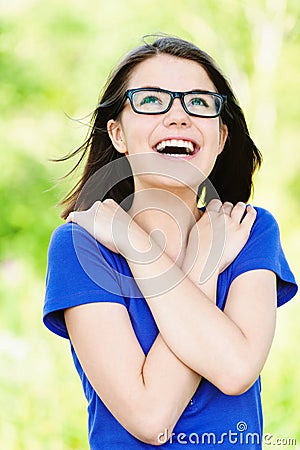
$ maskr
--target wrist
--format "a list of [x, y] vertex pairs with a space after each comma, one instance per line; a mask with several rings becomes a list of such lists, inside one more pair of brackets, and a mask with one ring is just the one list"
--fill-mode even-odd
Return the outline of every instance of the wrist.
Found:
[[219, 274], [218, 270], [215, 270], [214, 272], [210, 274], [210, 276], [203, 281], [200, 280], [198, 284], [201, 291], [205, 293], [208, 298], [215, 303], [216, 302], [217, 290], [217, 283]]
[[207, 297], [214, 302], [216, 301], [217, 284], [219, 273], [219, 268], [215, 266], [209, 269], [206, 258], [199, 257], [192, 268], [188, 267], [186, 263], [182, 266], [188, 278], [197, 286], [197, 288], [204, 292]]
[[128, 226], [126, 235], [122, 236], [118, 236], [117, 240], [118, 248], [121, 254], [127, 259], [133, 260], [137, 262], [143, 263], [146, 255], [150, 252], [152, 246], [148, 234], [133, 221]]

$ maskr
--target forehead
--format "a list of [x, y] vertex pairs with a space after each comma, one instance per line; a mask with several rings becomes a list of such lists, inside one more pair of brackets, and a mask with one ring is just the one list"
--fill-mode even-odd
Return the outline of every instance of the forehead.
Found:
[[197, 62], [186, 59], [164, 54], [160, 54], [149, 58], [137, 65], [130, 76], [128, 84], [128, 89], [140, 87], [157, 87], [169, 90], [178, 91], [186, 91], [195, 89], [215, 91], [214, 85], [204, 68]]

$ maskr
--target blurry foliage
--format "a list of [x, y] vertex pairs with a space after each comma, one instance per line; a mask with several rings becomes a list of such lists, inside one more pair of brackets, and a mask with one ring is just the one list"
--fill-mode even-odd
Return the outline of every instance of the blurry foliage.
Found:
[[19, 151], [14, 151], [2, 167], [4, 168], [0, 181], [0, 197], [2, 201], [2, 210], [0, 226], [0, 253], [3, 259], [19, 258], [20, 257], [35, 268], [39, 275], [43, 275], [45, 270], [45, 261], [50, 234], [53, 229], [54, 222], [56, 214], [53, 207], [56, 201], [56, 196], [53, 190], [49, 190], [52, 186], [51, 174], [47, 168], [34, 158], [27, 154]]
[[[293, 269], [299, 275], [298, 257], [300, 250], [298, 231], [299, 227], [300, 167], [299, 134], [300, 4], [298, 0], [211, 0], [152, 0], [151, 6], [138, 0], [118, 0], [107, 2], [103, 0], [54, 0], [47, 2], [40, 0], [0, 0], [0, 133], [1, 137], [0, 178], [1, 217], [0, 226], [0, 355], [1, 361], [0, 384], [0, 445], [7, 450], [63, 450], [87, 448], [85, 421], [85, 401], [66, 346], [42, 327], [41, 320], [48, 243], [52, 230], [60, 223], [59, 210], [54, 207], [71, 185], [73, 180], [59, 184], [57, 179], [70, 169], [70, 163], [53, 163], [48, 159], [64, 155], [81, 143], [87, 132], [86, 117], [96, 105], [99, 92], [112, 68], [130, 48], [140, 44], [142, 35], [162, 31], [191, 40], [211, 54], [229, 77], [245, 111], [251, 132], [264, 154], [265, 163], [257, 179], [255, 202], [273, 211], [280, 224], [286, 253]], [[267, 381], [263, 390], [267, 431], [278, 437], [297, 437], [300, 444], [299, 361], [298, 341], [300, 337], [297, 316], [300, 307], [295, 301], [278, 315], [281, 319], [271, 356], [265, 370]], [[67, 119], [68, 114], [79, 122]]]

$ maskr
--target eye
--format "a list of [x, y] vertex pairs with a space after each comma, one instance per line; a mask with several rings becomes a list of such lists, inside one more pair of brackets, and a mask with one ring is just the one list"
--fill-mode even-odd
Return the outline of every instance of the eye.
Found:
[[198, 106], [210, 107], [209, 106], [209, 105], [205, 99], [201, 97], [194, 97], [189, 101], [189, 105], [197, 107]]
[[148, 95], [143, 98], [142, 99], [140, 103], [141, 106], [149, 104], [161, 104], [161, 102], [159, 98], [153, 95]]

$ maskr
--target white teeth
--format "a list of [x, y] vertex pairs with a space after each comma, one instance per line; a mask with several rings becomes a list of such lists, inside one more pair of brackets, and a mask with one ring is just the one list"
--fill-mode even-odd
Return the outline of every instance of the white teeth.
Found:
[[156, 147], [157, 150], [162, 150], [166, 148], [164, 147], [185, 147], [188, 153], [190, 154], [194, 152], [194, 145], [191, 141], [187, 141], [180, 139], [179, 140], [175, 139], [170, 139], [172, 140], [164, 140], [159, 143]]
[[177, 154], [163, 153], [165, 155], [174, 157], [179, 158], [183, 158], [187, 156], [186, 154]]
[[188, 146], [187, 148], [191, 151], [189, 152], [193, 153], [194, 151], [194, 146], [192, 142], [190, 141], [187, 142]]

